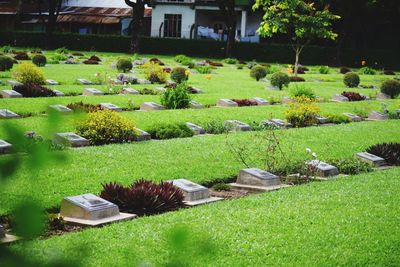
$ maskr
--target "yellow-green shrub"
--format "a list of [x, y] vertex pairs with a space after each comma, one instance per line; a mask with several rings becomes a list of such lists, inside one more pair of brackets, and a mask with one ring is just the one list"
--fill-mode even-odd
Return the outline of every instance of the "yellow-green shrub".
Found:
[[303, 127], [312, 125], [316, 123], [316, 117], [320, 111], [319, 107], [310, 99], [306, 97], [297, 97], [295, 102], [290, 105], [288, 110], [285, 113], [287, 121], [295, 127]]
[[164, 70], [162, 66], [153, 62], [146, 62], [142, 67], [144, 70], [145, 76], [147, 80], [148, 80], [152, 83], [165, 83], [167, 78], [167, 74]]
[[17, 66], [14, 73], [13, 74], [17, 81], [18, 81], [24, 84], [32, 84], [41, 85], [45, 84], [45, 77], [43, 71], [32, 63], [30, 62], [25, 62], [18, 65]]
[[96, 145], [100, 145], [114, 143], [119, 143], [130, 142], [134, 141], [138, 133], [133, 122], [122, 116], [115, 111], [103, 110], [93, 112], [89, 113], [87, 117], [83, 121], [79, 122], [76, 128], [78, 134], [85, 138], [89, 139], [92, 144]]

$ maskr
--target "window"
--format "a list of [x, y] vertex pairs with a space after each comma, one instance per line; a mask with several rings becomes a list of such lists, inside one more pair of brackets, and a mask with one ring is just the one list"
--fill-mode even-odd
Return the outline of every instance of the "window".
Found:
[[181, 37], [182, 19], [182, 15], [174, 14], [165, 14], [164, 17], [164, 37], [174, 37], [179, 38]]

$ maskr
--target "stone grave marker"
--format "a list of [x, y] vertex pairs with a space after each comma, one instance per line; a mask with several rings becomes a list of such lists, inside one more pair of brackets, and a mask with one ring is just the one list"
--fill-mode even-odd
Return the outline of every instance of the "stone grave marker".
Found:
[[271, 104], [269, 102], [269, 101], [266, 100], [262, 98], [258, 97], [254, 97], [249, 100], [251, 100], [256, 102], [258, 104], [256, 105], [262, 106]]
[[118, 85], [124, 84], [123, 83], [123, 81], [115, 78], [110, 78], [109, 80], [111, 84]]
[[373, 166], [378, 167], [386, 165], [385, 159], [382, 158], [375, 155], [371, 154], [367, 152], [359, 152], [361, 153], [357, 153], [356, 155], [360, 160], [369, 164]]
[[145, 79], [137, 79], [137, 83], [140, 84], [151, 84], [151, 82], [149, 80]]
[[290, 98], [285, 96], [286, 97], [283, 97], [281, 101], [283, 105], [284, 104], [289, 104], [293, 102], [294, 101]]
[[140, 106], [140, 110], [144, 111], [155, 110], [164, 110], [165, 108], [165, 107], [159, 104], [152, 102], [143, 102]]
[[196, 134], [194, 135], [198, 135], [205, 134], [205, 130], [201, 127], [197, 125], [190, 122], [188, 122], [187, 121], [186, 126], [189, 128]]
[[316, 116], [316, 121], [317, 119], [318, 124], [325, 124], [330, 123], [330, 120], [327, 118], [320, 116]]
[[136, 95], [140, 94], [140, 92], [132, 88], [123, 88], [121, 92], [123, 94], [127, 94]]
[[21, 98], [23, 97], [22, 94], [18, 93], [17, 91], [11, 90], [3, 90], [0, 92], [3, 98]]
[[389, 115], [381, 112], [373, 111], [369, 114], [368, 118], [372, 120], [385, 120], [389, 119]]
[[377, 99], [390, 99], [392, 98], [388, 95], [384, 93], [380, 92], [378, 92], [376, 96]]
[[73, 112], [73, 110], [63, 105], [50, 105], [49, 108], [50, 108], [61, 113], [69, 114]]
[[92, 82], [90, 80], [84, 79], [77, 79], [78, 82], [84, 85], [92, 85]]
[[2, 225], [0, 225], [0, 243], [6, 244], [4, 243], [10, 243], [18, 240], [19, 238], [15, 236], [8, 234], [7, 233], [5, 227]]
[[204, 108], [204, 105], [201, 104], [197, 102], [192, 100], [189, 104], [190, 108], [196, 109], [200, 109]]
[[199, 94], [203, 92], [201, 89], [194, 87], [190, 87], [190, 91], [195, 94]]
[[84, 89], [82, 94], [86, 96], [102, 95], [103, 95], [105, 94], [101, 91], [94, 88], [86, 88]]
[[339, 175], [339, 171], [338, 171], [337, 167], [334, 166], [324, 162], [317, 160], [311, 160], [313, 161], [309, 161], [308, 164], [309, 166], [315, 168], [315, 172], [317, 176], [322, 177], [326, 177], [335, 176]]
[[251, 126], [243, 122], [236, 120], [228, 120], [223, 124], [231, 131], [250, 131], [252, 130]]
[[54, 137], [54, 142], [58, 144], [69, 145], [67, 146], [76, 147], [80, 147], [87, 146], [91, 143], [87, 139], [80, 136], [76, 134], [71, 132], [66, 132], [68, 133], [56, 133]]
[[60, 84], [56, 81], [51, 79], [47, 79], [46, 82], [48, 85], [58, 85]]
[[247, 168], [240, 171], [236, 181], [236, 183], [229, 184], [231, 185], [231, 187], [238, 189], [242, 189], [250, 191], [270, 191], [275, 190], [289, 186], [282, 184], [279, 177], [269, 172], [256, 168]]
[[166, 88], [162, 87], [155, 87], [153, 90], [159, 93], [162, 93], [166, 91]]
[[123, 109], [111, 103], [100, 103], [100, 107], [103, 109], [112, 110], [112, 111], [121, 112], [122, 110]]
[[0, 139], [0, 154], [6, 154], [11, 152], [12, 145], [9, 143], [5, 141]]
[[151, 135], [147, 132], [137, 128], [135, 129], [138, 131], [138, 135], [136, 136], [135, 141], [146, 141], [151, 140]]
[[217, 107], [238, 107], [238, 104], [230, 99], [219, 99], [217, 103]]
[[267, 85], [266, 88], [268, 90], [279, 90], [279, 88], [272, 85]]
[[23, 84], [23, 83], [13, 80], [8, 80], [8, 84], [11, 85], [12, 88], [18, 86], [22, 86]]
[[332, 101], [341, 102], [348, 102], [349, 100], [348, 98], [340, 94], [335, 94], [332, 99]]
[[169, 87], [174, 87], [178, 84], [177, 83], [171, 80], [167, 80], [166, 82], [166, 86]]
[[280, 119], [270, 119], [272, 120], [268, 120], [278, 127], [283, 127], [288, 128], [292, 127], [292, 124], [286, 122]]
[[5, 109], [0, 109], [0, 118], [4, 119], [8, 119], [19, 118], [21, 117], [17, 114], [9, 110]]
[[133, 218], [137, 216], [133, 214], [120, 213], [118, 206], [93, 194], [84, 194], [82, 195], [67, 197], [62, 200], [61, 205], [60, 215], [68, 222], [77, 224], [95, 226]]
[[62, 92], [58, 90], [52, 89], [52, 91], [57, 95], [55, 96], [60, 97], [64, 96], [66, 95]]
[[359, 116], [355, 115], [351, 113], [343, 113], [343, 115], [347, 116], [349, 118], [354, 122], [361, 122], [362, 120], [363, 119]]
[[183, 192], [184, 196], [184, 200], [187, 205], [192, 206], [208, 203], [213, 202], [220, 200], [222, 200], [222, 198], [212, 197], [210, 197], [210, 193], [209, 189], [205, 187], [187, 180], [185, 179], [177, 179], [172, 181], [172, 184], [177, 187]]

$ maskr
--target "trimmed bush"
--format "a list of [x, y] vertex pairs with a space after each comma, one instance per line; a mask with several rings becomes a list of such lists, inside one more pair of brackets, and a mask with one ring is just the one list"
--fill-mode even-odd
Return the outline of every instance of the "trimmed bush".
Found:
[[234, 58], [227, 58], [223, 60], [224, 63], [234, 65], [232, 64], [237, 64], [238, 62], [238, 60]]
[[318, 72], [321, 74], [329, 74], [330, 70], [329, 66], [321, 66], [318, 68]]
[[181, 63], [185, 61], [192, 61], [192, 59], [184, 55], [177, 55], [177, 57], [176, 55], [174, 59], [177, 63]]
[[115, 143], [121, 143], [130, 142], [134, 141], [138, 133], [133, 122], [126, 118], [122, 116], [116, 112], [108, 110], [101, 110], [89, 113], [87, 118], [80, 122], [78, 124], [76, 128], [78, 134], [85, 138], [89, 139], [92, 144], [97, 145], [101, 145]]
[[161, 124], [156, 126], [152, 129], [148, 131], [153, 139], [157, 139], [161, 140], [165, 139], [180, 138], [191, 137], [194, 135], [193, 131], [184, 124]]
[[332, 123], [337, 124], [351, 123], [351, 119], [348, 117], [342, 114], [329, 114], [324, 117], [328, 118]]
[[100, 104], [96, 105], [84, 103], [81, 100], [80, 102], [76, 102], [68, 104], [67, 107], [73, 110], [73, 111], [80, 112], [87, 112], [85, 113], [97, 111], [101, 109], [101, 108]]
[[12, 58], [11, 58], [7, 56], [0, 56], [0, 71], [7, 71], [11, 69], [12, 69], [14, 63]]
[[400, 95], [400, 81], [394, 80], [387, 80], [383, 82], [381, 86], [381, 92], [388, 95], [392, 98], [394, 98]]
[[32, 61], [35, 65], [39, 67], [43, 67], [45, 66], [47, 62], [47, 58], [43, 55], [39, 54], [37, 54], [33, 56]]
[[12, 89], [23, 95], [23, 97], [51, 97], [56, 96], [55, 92], [47, 88], [37, 84], [35, 84], [28, 83], [18, 86], [16, 86]]
[[376, 74], [376, 70], [373, 69], [369, 67], [364, 67], [360, 69], [359, 72], [360, 74], [369, 75], [374, 75]]
[[260, 65], [255, 65], [257, 66], [253, 66], [250, 71], [250, 76], [258, 81], [261, 79], [265, 78], [267, 74], [267, 72], [266, 68]]
[[30, 62], [24, 62], [26, 63], [19, 64], [16, 68], [14, 73], [12, 74], [15, 76], [16, 80], [24, 84], [34, 84], [41, 85], [45, 84], [45, 79], [43, 71]]
[[181, 83], [188, 80], [189, 76], [187, 74], [187, 70], [185, 68], [179, 67], [177, 67], [173, 69], [170, 75], [171, 80], [172, 80], [177, 83]]
[[119, 71], [125, 73], [130, 71], [131, 69], [132, 71], [133, 66], [132, 62], [128, 59], [126, 58], [122, 58], [118, 60], [116, 66]]
[[349, 99], [349, 101], [361, 101], [366, 99], [366, 97], [359, 94], [360, 93], [354, 92], [344, 92], [341, 94]]
[[344, 79], [343, 80], [345, 85], [350, 88], [354, 88], [358, 86], [360, 82], [360, 78], [358, 74], [353, 72], [349, 72], [344, 75]]
[[282, 72], [277, 72], [273, 74], [272, 73], [271, 80], [271, 85], [279, 88], [279, 90], [282, 90], [283, 87], [288, 87], [289, 83], [290, 83], [290, 79], [288, 75]]
[[175, 88], [167, 88], [163, 93], [161, 96], [161, 104], [165, 106], [168, 109], [181, 109], [188, 108], [191, 100], [191, 97], [187, 88], [187, 85], [184, 83], [180, 83], [182, 84], [178, 84]]
[[287, 111], [285, 112], [286, 120], [290, 123], [295, 127], [303, 127], [310, 126], [317, 123], [316, 117], [317, 117], [320, 110], [318, 106], [316, 106], [312, 100], [304, 97], [300, 97], [297, 102], [292, 103]]
[[152, 83], [165, 83], [167, 78], [167, 74], [168, 73], [164, 72], [163, 67], [157, 64], [150, 62], [148, 62], [143, 65], [142, 66], [142, 67], [144, 70], [145, 75], [146, 79], [150, 81]]

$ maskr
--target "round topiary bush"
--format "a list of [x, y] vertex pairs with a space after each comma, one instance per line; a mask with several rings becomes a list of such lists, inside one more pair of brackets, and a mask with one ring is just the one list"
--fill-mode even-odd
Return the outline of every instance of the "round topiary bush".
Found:
[[45, 84], [45, 77], [43, 71], [30, 62], [24, 62], [26, 63], [19, 64], [16, 68], [14, 73], [12, 74], [15, 76], [16, 80], [24, 84], [32, 84], [41, 85]]
[[177, 67], [173, 69], [170, 75], [171, 79], [172, 80], [177, 83], [181, 83], [188, 80], [189, 77], [186, 72], [187, 70], [185, 68], [179, 67]]
[[250, 72], [250, 76], [258, 81], [261, 79], [266, 77], [267, 73], [267, 72], [266, 68], [260, 65], [256, 65], [252, 67]]
[[47, 62], [47, 58], [44, 55], [38, 54], [34, 56], [33, 55], [32, 61], [36, 66], [41, 67], [45, 66]]
[[392, 98], [394, 98], [400, 95], [400, 81], [394, 80], [387, 80], [383, 82], [381, 86], [381, 92], [388, 95]]
[[279, 90], [283, 90], [281, 89], [285, 86], [286, 87], [288, 86], [290, 82], [290, 77], [285, 73], [281, 72], [277, 72], [273, 74], [272, 73], [271, 80], [271, 85], [279, 88]]
[[0, 56], [0, 71], [6, 71], [10, 70], [13, 66], [14, 63], [12, 58], [5, 56]]
[[132, 62], [128, 59], [124, 58], [117, 60], [117, 65], [116, 65], [118, 70], [125, 73], [130, 71], [131, 69], [132, 71], [133, 66]]
[[349, 72], [344, 75], [344, 79], [343, 80], [345, 85], [350, 88], [353, 88], [358, 86], [360, 82], [360, 78], [358, 74], [353, 72]]

